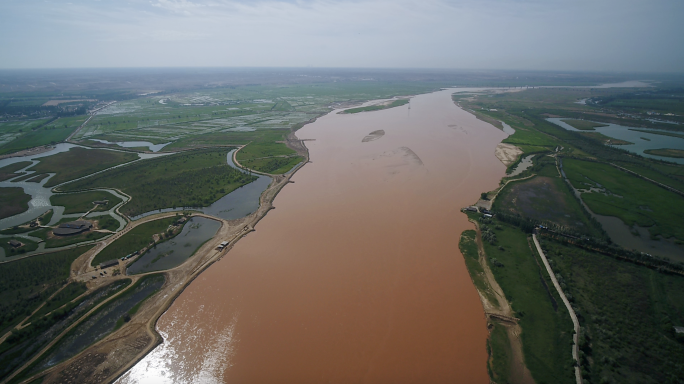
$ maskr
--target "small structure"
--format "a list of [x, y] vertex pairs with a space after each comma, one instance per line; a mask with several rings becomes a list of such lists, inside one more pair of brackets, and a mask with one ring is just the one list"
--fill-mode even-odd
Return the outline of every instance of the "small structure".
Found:
[[100, 265], [100, 269], [103, 269], [108, 268], [113, 266], [117, 266], [119, 263], [120, 262], [116, 259], [112, 260], [111, 260], [103, 262]]
[[22, 246], [23, 244], [21, 242], [11, 239], [13, 240], [9, 240], [8, 244], [12, 247], [14, 248], [18, 248]]
[[93, 204], [98, 205], [106, 205], [108, 204], [108, 200], [96, 200], [98, 201], [93, 201]]
[[468, 211], [474, 212], [478, 212], [478, 208], [474, 206], [468, 206], [470, 207], [466, 207], [465, 210]]
[[93, 224], [87, 221], [80, 220], [80, 221], [69, 222], [65, 223], [59, 225], [59, 227], [53, 230], [53, 234], [59, 236], [65, 236], [74, 235], [91, 229]]
[[680, 334], [684, 334], [684, 327], [680, 326], [674, 326], [675, 333]]

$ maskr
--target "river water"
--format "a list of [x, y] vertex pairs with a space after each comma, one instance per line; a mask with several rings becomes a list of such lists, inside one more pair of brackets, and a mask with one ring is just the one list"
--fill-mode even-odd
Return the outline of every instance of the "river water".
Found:
[[[485, 345], [487, 334], [485, 315], [458, 248], [459, 234], [473, 227], [459, 209], [476, 201], [481, 192], [495, 189], [506, 168], [494, 157], [495, 147], [507, 134], [453, 105], [450, 89], [412, 98], [410, 106], [359, 114], [328, 114], [298, 131], [298, 137], [307, 140], [312, 163], [304, 166], [274, 200], [275, 209], [222, 259], [199, 276], [178, 298], [156, 325], [165, 341], [119, 379], [118, 383], [262, 383], [365, 382], [488, 383]], [[362, 143], [368, 134], [382, 129], [384, 136]]]

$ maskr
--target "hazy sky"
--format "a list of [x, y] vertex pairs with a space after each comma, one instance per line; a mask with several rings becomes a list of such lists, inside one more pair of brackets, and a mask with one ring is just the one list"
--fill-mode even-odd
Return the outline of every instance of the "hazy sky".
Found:
[[286, 1], [262, 0], [249, 1], [213, 0], [0, 0], [0, 68], [124, 67], [229, 66], [291, 67], [401, 67], [424, 68], [652, 71], [684, 71], [684, 0], [635, 1], [631, 0], [468, 0], [444, 1], [364, 0], [336, 1], [318, 0]]

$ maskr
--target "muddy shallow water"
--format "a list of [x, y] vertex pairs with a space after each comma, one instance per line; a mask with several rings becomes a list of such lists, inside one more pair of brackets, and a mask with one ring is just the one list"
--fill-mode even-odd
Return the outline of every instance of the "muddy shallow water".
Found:
[[[488, 383], [485, 343], [487, 334], [484, 312], [457, 245], [462, 231], [473, 227], [459, 209], [475, 202], [481, 193], [495, 188], [506, 169], [494, 156], [495, 146], [508, 135], [453, 105], [449, 90], [414, 97], [409, 105], [381, 111], [349, 115], [332, 113], [297, 131], [298, 137], [307, 140], [312, 162], [293, 175], [294, 184], [287, 185], [274, 200], [275, 209], [223, 258], [198, 277], [159, 320], [157, 327], [166, 340], [118, 380], [122, 383], [262, 383], [365, 382]], [[385, 131], [377, 140], [362, 142], [371, 132]]]

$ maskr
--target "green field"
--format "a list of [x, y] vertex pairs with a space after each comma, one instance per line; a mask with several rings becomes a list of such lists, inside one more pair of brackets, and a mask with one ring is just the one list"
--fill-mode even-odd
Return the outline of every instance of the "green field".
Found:
[[96, 206], [92, 202], [97, 201], [108, 200], [108, 204], [104, 205], [98, 205], [96, 209], [92, 212], [101, 211], [106, 211], [119, 204], [122, 200], [108, 192], [104, 191], [90, 191], [79, 193], [54, 195], [50, 197], [51, 204], [57, 206], [64, 206], [65, 208], [64, 214], [81, 213], [87, 212]]
[[684, 138], [684, 134], [672, 132], [667, 132], [652, 130], [638, 129], [630, 128], [630, 130], [635, 131], [652, 134], [671, 137]]
[[521, 336], [526, 364], [537, 383], [574, 383], [573, 362], [571, 353], [572, 333], [572, 323], [568, 313], [543, 268], [537, 255], [529, 246], [527, 236], [519, 229], [499, 221], [493, 220], [489, 224], [483, 223], [481, 227], [483, 232], [490, 231], [495, 235], [494, 241], [483, 241], [489, 265], [497, 281], [503, 290], [514, 311], [522, 330]]
[[[81, 283], [72, 283], [68, 285], [51, 299], [35, 314], [26, 322], [27, 326], [19, 330], [14, 330], [5, 343], [0, 344], [0, 379], [4, 378], [15, 369], [32, 357], [54, 337], [64, 330], [101, 302], [108, 299], [130, 285], [131, 279], [122, 279], [99, 288], [78, 300], [74, 301], [79, 295], [85, 292], [85, 285]], [[19, 381], [27, 371], [26, 370], [11, 382]]]
[[15, 173], [16, 171], [25, 168], [33, 163], [30, 161], [24, 161], [15, 163], [0, 168], [0, 182], [17, 176], [20, 174]]
[[24, 192], [23, 188], [19, 187], [0, 187], [0, 219], [12, 216], [24, 212], [29, 209], [28, 204], [32, 197]]
[[163, 219], [156, 220], [146, 223], [140, 225], [131, 230], [112, 243], [95, 256], [90, 265], [96, 266], [105, 261], [121, 258], [141, 249], [147, 247], [152, 243], [154, 234], [158, 234], [166, 232], [169, 226], [173, 224], [178, 218], [176, 217], [171, 217]]
[[77, 257], [90, 249], [89, 247], [79, 247], [73, 249], [35, 256], [0, 265], [0, 333], [4, 334], [10, 326], [14, 325], [21, 319], [27, 316], [42, 302], [64, 284], [69, 275], [71, 264]]
[[138, 154], [98, 149], [86, 149], [79, 147], [73, 147], [69, 151], [42, 158], [38, 164], [29, 169], [40, 173], [57, 173], [44, 186], [49, 187], [71, 180], [121, 164], [132, 161], [138, 158]]
[[576, 309], [582, 329], [580, 340], [583, 378], [592, 383], [677, 383], [684, 377], [684, 337], [677, 338], [672, 326], [684, 324], [684, 277], [660, 273], [650, 269], [577, 248], [566, 246], [549, 240], [543, 242], [552, 266], [564, 290]]
[[363, 107], [353, 108], [342, 111], [342, 113], [347, 114], [353, 114], [362, 112], [366, 112], [382, 110], [388, 109], [405, 105], [411, 101], [408, 99], [400, 99], [392, 102], [388, 104], [374, 105]]
[[132, 200], [119, 209], [122, 213], [132, 216], [159, 209], [181, 207], [198, 207], [207, 206], [239, 187], [254, 181], [256, 177], [248, 175], [227, 165], [226, 160], [228, 150], [221, 148], [191, 151], [142, 161], [126, 166], [110, 170], [94, 176], [65, 185], [62, 189], [69, 191], [93, 188], [116, 188], [132, 196]]
[[660, 156], [674, 158], [684, 158], [684, 150], [676, 149], [648, 149], [643, 151], [645, 152], [643, 153]]
[[15, 139], [0, 146], [0, 154], [15, 152], [21, 150], [51, 144], [53, 145], [57, 143], [62, 142], [77, 128], [87, 119], [87, 116], [76, 116], [72, 117], [64, 117], [49, 121], [53, 119], [45, 119], [34, 123], [23, 129]]
[[619, 170], [609, 165], [572, 159], [564, 159], [563, 164], [567, 177], [576, 189], [586, 189], [600, 185], [606, 190], [607, 194], [594, 192], [582, 194], [582, 199], [595, 214], [618, 217], [630, 227], [636, 224], [642, 227], [647, 227], [652, 236], [661, 235], [666, 238], [675, 237], [680, 240], [684, 240], [684, 223], [681, 219], [684, 214], [684, 197], [642, 179]]
[[585, 120], [569, 119], [563, 119], [562, 121], [566, 122], [566, 123], [575, 128], [581, 130], [595, 130], [595, 128], [600, 127], [604, 127], [608, 125], [606, 124], [598, 123], [590, 121]]

